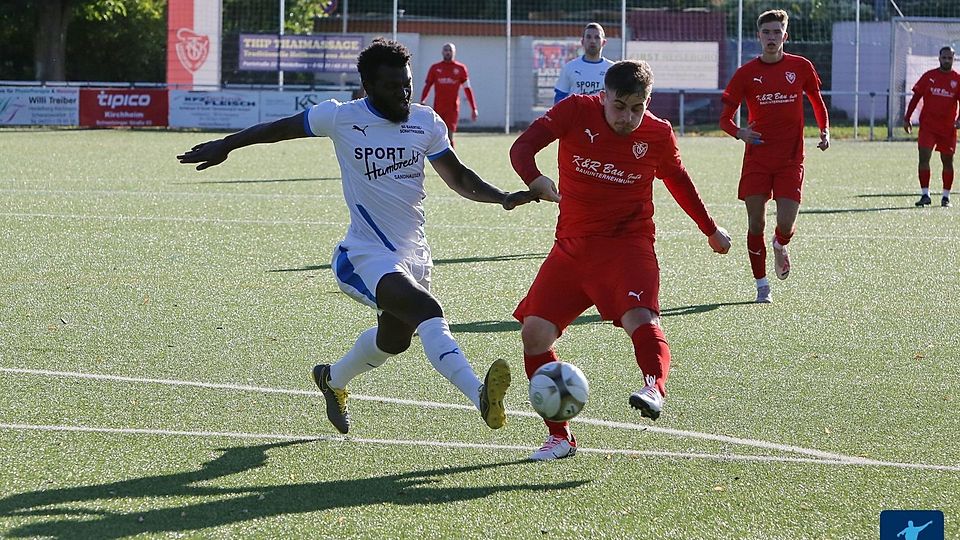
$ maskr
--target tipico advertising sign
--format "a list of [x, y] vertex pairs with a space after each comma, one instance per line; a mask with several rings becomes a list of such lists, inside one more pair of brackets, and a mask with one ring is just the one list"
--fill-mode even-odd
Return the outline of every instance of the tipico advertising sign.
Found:
[[166, 90], [148, 89], [104, 89], [81, 89], [80, 94], [80, 125], [87, 127], [142, 127], [167, 126], [169, 109]]

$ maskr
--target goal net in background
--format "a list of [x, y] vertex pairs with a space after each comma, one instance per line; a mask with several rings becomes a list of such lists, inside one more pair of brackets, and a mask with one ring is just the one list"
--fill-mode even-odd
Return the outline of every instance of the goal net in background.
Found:
[[[903, 138], [907, 135], [899, 128], [902, 124], [906, 106], [912, 96], [911, 89], [924, 72], [939, 67], [939, 50], [945, 46], [951, 46], [957, 49], [960, 44], [960, 18], [922, 18], [896, 17], [891, 20], [891, 59], [889, 112], [891, 134], [892, 138]], [[922, 101], [912, 117], [915, 123], [923, 104]]]

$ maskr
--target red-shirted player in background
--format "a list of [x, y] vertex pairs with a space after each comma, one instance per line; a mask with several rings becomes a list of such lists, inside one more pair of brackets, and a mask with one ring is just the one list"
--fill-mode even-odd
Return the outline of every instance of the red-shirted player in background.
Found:
[[471, 119], [476, 122], [478, 115], [478, 110], [468, 77], [467, 67], [462, 63], [455, 61], [456, 48], [453, 43], [445, 43], [442, 48], [443, 61], [433, 64], [429, 69], [420, 101], [422, 105], [425, 102], [431, 87], [434, 86], [434, 101], [433, 108], [444, 121], [448, 129], [448, 137], [452, 146], [454, 133], [456, 131], [459, 117], [460, 101], [459, 95], [461, 86], [471, 107]]
[[[596, 96], [570, 95], [537, 120], [515, 141], [510, 152], [512, 166], [537, 197], [560, 204], [555, 243], [528, 292], [513, 314], [521, 322], [525, 369], [528, 378], [541, 366], [558, 358], [553, 346], [566, 327], [592, 305], [596, 305], [601, 317], [624, 329], [632, 341], [645, 386], [628, 398], [631, 406], [641, 411], [641, 415], [655, 420], [661, 415], [671, 355], [659, 322], [659, 268], [654, 247], [655, 237], [653, 189], [654, 178], [662, 178], [671, 194], [709, 240], [710, 247], [719, 254], [729, 251], [730, 237], [714, 223], [682, 163], [671, 124], [647, 112], [654, 76], [645, 61], [620, 61], [606, 71], [603, 91]], [[530, 457], [534, 460], [551, 460], [575, 455], [577, 443], [567, 423], [545, 421], [550, 433], [542, 447]], [[559, 138], [559, 192], [553, 180], [541, 174], [534, 155]]]
[[[820, 131], [820, 150], [829, 148], [829, 118], [820, 92], [821, 82], [813, 64], [804, 57], [785, 53], [783, 47], [787, 38], [788, 14], [782, 10], [770, 10], [761, 14], [757, 21], [758, 35], [762, 49], [761, 56], [739, 67], [727, 86], [722, 98], [724, 109], [720, 118], [720, 128], [746, 144], [737, 197], [745, 202], [748, 219], [747, 250], [757, 289], [756, 303], [771, 303], [772, 295], [766, 273], [766, 250], [764, 238], [766, 203], [772, 198], [777, 201], [777, 221], [772, 243], [776, 274], [779, 279], [786, 279], [790, 271], [790, 261], [786, 247], [794, 233], [802, 194], [804, 153], [803, 132], [804, 125], [803, 94], [810, 100]], [[733, 120], [733, 116], [745, 98], [749, 117], [747, 127], [738, 127]]]
[[951, 46], [945, 46], [939, 50], [939, 68], [925, 72], [913, 87], [913, 96], [904, 115], [904, 131], [911, 132], [911, 117], [921, 98], [924, 104], [921, 111], [918, 135], [919, 162], [918, 173], [921, 190], [921, 198], [915, 204], [919, 206], [930, 205], [929, 187], [931, 174], [930, 161], [934, 148], [940, 153], [942, 165], [942, 182], [943, 188], [941, 206], [946, 207], [952, 206], [949, 198], [954, 176], [953, 159], [957, 143], [957, 129], [960, 125], [957, 115], [960, 98], [960, 74], [952, 70], [955, 52]]

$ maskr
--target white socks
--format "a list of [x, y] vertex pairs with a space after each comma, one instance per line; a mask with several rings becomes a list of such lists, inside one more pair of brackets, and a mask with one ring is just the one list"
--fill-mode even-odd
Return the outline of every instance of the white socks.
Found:
[[766, 276], [765, 277], [758, 279], [756, 279], [756, 287], [759, 288], [765, 286], [769, 286], [769, 282]]
[[330, 386], [339, 389], [345, 389], [350, 380], [363, 373], [380, 366], [393, 355], [380, 350], [376, 345], [377, 328], [373, 327], [361, 333], [351, 350], [342, 358], [330, 367]]
[[437, 371], [453, 384], [479, 409], [479, 388], [482, 384], [461, 351], [459, 346], [451, 334], [447, 321], [441, 317], [436, 317], [422, 322], [417, 328], [426, 356]]

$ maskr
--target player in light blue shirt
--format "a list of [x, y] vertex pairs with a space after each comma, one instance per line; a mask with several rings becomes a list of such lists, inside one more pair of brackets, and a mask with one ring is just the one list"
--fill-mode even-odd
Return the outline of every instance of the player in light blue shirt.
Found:
[[409, 51], [401, 43], [378, 38], [359, 54], [357, 66], [367, 97], [344, 103], [331, 100], [284, 119], [258, 124], [221, 139], [203, 143], [178, 157], [181, 163], [197, 163], [199, 171], [223, 162], [233, 150], [253, 144], [268, 143], [311, 136], [326, 136], [332, 140], [341, 171], [344, 197], [350, 211], [350, 224], [344, 239], [334, 248], [331, 268], [340, 289], [359, 302], [377, 310], [377, 325], [361, 333], [351, 349], [334, 364], [320, 363], [313, 368], [313, 378], [325, 397], [327, 417], [337, 430], [345, 434], [350, 428], [346, 386], [351, 379], [382, 364], [389, 358], [407, 350], [416, 331], [431, 364], [477, 407], [489, 428], [498, 429], [507, 422], [503, 400], [510, 381], [509, 365], [502, 359], [494, 361], [481, 383], [450, 331], [439, 302], [430, 292], [432, 258], [424, 233], [425, 164], [428, 160], [444, 182], [462, 197], [475, 201], [500, 204], [506, 210], [537, 200], [530, 191], [507, 193], [489, 184], [461, 162], [450, 145], [444, 121], [429, 107], [411, 102], [413, 88]]
[[602, 51], [607, 41], [602, 26], [597, 23], [589, 23], [585, 28], [581, 41], [584, 51], [582, 56], [565, 64], [555, 86], [555, 103], [572, 94], [579, 94], [590, 95], [598, 93], [603, 89], [604, 78], [607, 70], [614, 63], [602, 56]]

